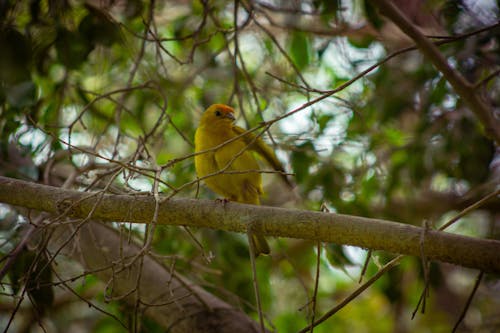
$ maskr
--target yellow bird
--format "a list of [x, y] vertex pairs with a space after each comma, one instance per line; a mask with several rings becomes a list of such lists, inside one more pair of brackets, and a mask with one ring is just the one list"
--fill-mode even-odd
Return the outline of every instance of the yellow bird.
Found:
[[[254, 152], [263, 157], [274, 169], [283, 172], [283, 167], [273, 151], [261, 138], [249, 133], [234, 140], [224, 145], [222, 144], [244, 133], [244, 129], [233, 124], [235, 120], [234, 109], [224, 104], [213, 104], [203, 114], [195, 134], [195, 152], [207, 151], [195, 156], [195, 166], [198, 177], [210, 176], [203, 180], [209, 188], [218, 194], [230, 200], [242, 203], [260, 205], [260, 197], [263, 193], [262, 180], [259, 165], [254, 156]], [[253, 240], [256, 255], [270, 253], [269, 245], [262, 235], [254, 235]]]

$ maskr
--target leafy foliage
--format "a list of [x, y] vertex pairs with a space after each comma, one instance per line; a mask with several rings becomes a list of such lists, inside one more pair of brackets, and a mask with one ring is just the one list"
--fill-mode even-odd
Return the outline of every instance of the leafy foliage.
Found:
[[[135, 0], [103, 1], [0, 1], [0, 174], [61, 186], [65, 184], [77, 190], [141, 194], [154, 191], [156, 174], [160, 193], [167, 197], [216, 198], [196, 181], [192, 156], [192, 140], [200, 112], [213, 102], [232, 104], [239, 112], [238, 124], [248, 128], [277, 119], [265, 136], [293, 174], [300, 200], [280, 187], [279, 176], [266, 175], [267, 203], [316, 210], [323, 206], [335, 212], [382, 218], [420, 225], [426, 220], [436, 226], [498, 187], [498, 152], [494, 142], [485, 135], [482, 125], [442, 76], [417, 50], [403, 51], [352, 82], [348, 81], [362, 71], [412, 43], [368, 1], [312, 1], [300, 2], [256, 1], [144, 2]], [[429, 300], [431, 310], [410, 322], [410, 317], [425, 284], [419, 258], [406, 258], [401, 266], [384, 275], [370, 290], [317, 328], [317, 332], [342, 331], [400, 331], [410, 326], [412, 331], [435, 329], [450, 331], [473, 284], [472, 273], [444, 265], [430, 265], [430, 285], [435, 296]], [[472, 83], [493, 109], [500, 105], [498, 2], [487, 1], [469, 9], [467, 1], [433, 1], [420, 9], [421, 1], [397, 1], [401, 8], [429, 36], [442, 36], [440, 49], [450, 65]], [[252, 278], [245, 237], [216, 231], [157, 227], [152, 241], [153, 251], [168, 258], [164, 263], [249, 313], [255, 314]], [[257, 267], [264, 310], [279, 332], [298, 331], [311, 322], [316, 262], [314, 243], [278, 239], [272, 242], [273, 257], [258, 260]], [[62, 256], [47, 257], [47, 253], [23, 250], [2, 282], [9, 290], [1, 300], [5, 306], [25, 287], [36, 308], [51, 308], [43, 314], [56, 323], [62, 315], [77, 318], [85, 302], [72, 309], [62, 306], [70, 293], [56, 280], [59, 263], [80, 281], [96, 279], [89, 271], [80, 276], [74, 262]], [[333, 244], [323, 246], [315, 312], [316, 319], [354, 290], [366, 252]], [[116, 319], [95, 310], [102, 307], [127, 324], [152, 332], [163, 329], [120, 302], [103, 302], [101, 283], [94, 283], [100, 290], [88, 296], [97, 302], [82, 329], [103, 332], [122, 330]], [[492, 237], [488, 230], [498, 228], [498, 198], [455, 228], [457, 232], [470, 233], [470, 225], [477, 226], [476, 236]], [[481, 319], [464, 321], [469, 330], [480, 330], [493, 322], [493, 312], [483, 305], [499, 303], [486, 286], [473, 307]], [[1, 230], [5, 257], [20, 239], [12, 238], [13, 228]], [[391, 256], [376, 252], [366, 274], [372, 276]], [[146, 238], [145, 230], [135, 226], [121, 227], [124, 237]], [[23, 230], [31, 216], [18, 211], [19, 221], [13, 224]], [[0, 220], [14, 214], [14, 208], [0, 207]], [[453, 311], [441, 301], [448, 297], [456, 300]], [[13, 327], [23, 325], [12, 308]], [[9, 321], [10, 314], [2, 313], [2, 322]], [[22, 159], [19, 152], [28, 151]]]

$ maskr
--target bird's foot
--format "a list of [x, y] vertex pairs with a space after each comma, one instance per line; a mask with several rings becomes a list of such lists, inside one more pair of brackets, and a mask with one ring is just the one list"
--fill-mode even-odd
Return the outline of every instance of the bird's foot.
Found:
[[224, 199], [218, 198], [214, 200], [218, 203], [222, 203], [225, 207], [226, 204], [230, 202], [231, 201], [227, 198], [222, 198]]

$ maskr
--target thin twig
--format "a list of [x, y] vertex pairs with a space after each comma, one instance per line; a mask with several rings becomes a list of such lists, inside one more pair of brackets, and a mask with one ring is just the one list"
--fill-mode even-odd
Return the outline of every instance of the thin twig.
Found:
[[483, 270], [482, 272], [481, 270], [477, 277], [473, 288], [468, 298], [460, 315], [455, 325], [452, 330], [452, 333], [456, 332], [460, 324], [465, 317], [466, 313], [469, 308], [473, 298], [480, 284], [484, 274]]
[[371, 0], [379, 9], [405, 33], [414, 40], [420, 50], [433, 64], [443, 75], [456, 92], [476, 115], [484, 127], [487, 134], [495, 140], [497, 144], [500, 144], [500, 121], [494, 117], [490, 106], [487, 105], [474, 90], [474, 86], [469, 82], [456, 70], [448, 64], [447, 60], [439, 50], [435, 44], [423, 35], [417, 27], [411, 23], [408, 19], [392, 1], [386, 0]]
[[301, 330], [297, 333], [305, 333], [310, 331], [311, 326], [317, 326], [332, 316], [357, 297], [375, 282], [384, 274], [391, 269], [396, 266], [399, 262], [404, 256], [403, 255], [399, 255], [381, 268], [376, 274], [359, 287], [352, 293], [336, 306], [330, 310], [312, 324]]
[[314, 329], [314, 324], [316, 312], [317, 301], [317, 297], [319, 285], [320, 272], [321, 254], [321, 242], [318, 242], [317, 245], [316, 269], [315, 277], [315, 281], [313, 294], [311, 299], [312, 309], [311, 321], [310, 328], [310, 332], [313, 333]]
[[251, 224], [247, 230], [247, 235], [249, 246], [250, 261], [252, 270], [252, 277], [258, 312], [260, 325], [261, 333], [266, 333], [264, 322], [261, 300], [260, 295], [260, 291], [258, 283], [256, 264], [256, 255], [255, 257], [256, 250], [255, 245], [253, 239], [253, 233], [252, 229]]
[[370, 249], [367, 251], [367, 255], [361, 271], [358, 283], [361, 283], [364, 276], [365, 276], [371, 257], [372, 253], [372, 249]]
[[423, 271], [424, 275], [424, 289], [422, 293], [423, 297], [421, 311], [421, 313], [425, 313], [426, 301], [429, 291], [428, 286], [429, 288], [429, 262], [425, 254], [425, 240], [427, 232], [429, 229], [429, 224], [427, 220], [423, 220], [423, 226], [422, 231], [420, 235], [420, 240], [419, 244], [420, 248], [420, 257]]
[[500, 68], [499, 68], [494, 71], [474, 84], [474, 90], [476, 90], [480, 88], [482, 86], [486, 84], [491, 80], [500, 74]]
[[499, 195], [500, 195], [500, 189], [497, 190], [489, 194], [478, 201], [462, 210], [462, 211], [452, 218], [437, 230], [442, 231], [446, 229], [468, 213], [477, 209], [483, 205], [488, 201], [493, 198]]
[[[491, 199], [495, 197], [500, 194], [500, 189], [496, 191], [489, 194], [473, 204], [467, 207], [455, 216], [453, 217], [446, 223], [437, 230], [443, 231], [444, 230], [464, 216], [469, 213], [477, 209], [486, 203]], [[424, 289], [421, 294], [412, 315], [411, 319], [415, 319], [414, 318], [422, 302], [425, 302], [426, 292], [429, 286], [429, 280], [427, 280]], [[422, 311], [424, 311], [424, 306], [422, 306]]]

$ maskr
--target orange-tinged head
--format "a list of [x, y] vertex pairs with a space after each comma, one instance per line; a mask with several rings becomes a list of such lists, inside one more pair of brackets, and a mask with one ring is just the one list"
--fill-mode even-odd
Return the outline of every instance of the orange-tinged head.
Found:
[[234, 112], [235, 113], [234, 109], [226, 105], [222, 104], [214, 104], [209, 107], [206, 110], [203, 114], [200, 123], [203, 125], [213, 125], [225, 123], [230, 124], [234, 122], [235, 118]]

